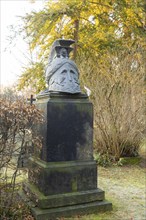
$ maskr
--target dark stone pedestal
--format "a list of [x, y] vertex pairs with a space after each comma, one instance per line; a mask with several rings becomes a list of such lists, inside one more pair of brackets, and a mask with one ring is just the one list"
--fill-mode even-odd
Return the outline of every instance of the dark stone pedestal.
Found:
[[84, 160], [89, 160], [93, 159], [93, 151], [92, 147], [93, 135], [93, 110], [92, 103], [88, 99], [87, 95], [72, 95], [58, 94], [52, 93], [45, 96], [39, 96], [36, 104], [38, 108], [44, 112], [45, 120], [44, 124], [37, 128], [38, 132], [43, 138], [43, 147], [41, 151], [38, 156], [43, 160], [49, 162], [65, 161]]
[[40, 192], [42, 192], [45, 196], [63, 193], [73, 192], [94, 189], [97, 187], [97, 172], [96, 165], [95, 161], [79, 161], [57, 162], [45, 162], [37, 159], [31, 158], [30, 161], [31, 166], [31, 170], [29, 172], [29, 182], [36, 186]]
[[96, 163], [93, 159], [93, 148], [92, 144], [93, 136], [93, 110], [92, 105], [89, 101], [87, 96], [82, 94], [74, 95], [51, 93], [52, 94], [41, 95], [39, 96], [36, 104], [39, 109], [43, 110], [45, 118], [43, 125], [36, 127], [36, 132], [42, 135], [43, 139], [42, 148], [35, 150], [35, 155], [29, 159], [30, 166], [28, 178], [28, 183], [23, 184], [23, 192], [20, 193], [25, 199], [31, 201], [29, 203], [33, 214], [37, 220], [44, 220], [55, 219], [62, 216], [70, 216], [78, 214], [84, 214], [102, 211], [111, 210], [112, 208], [112, 204], [104, 200], [104, 191], [98, 189], [97, 182], [97, 167]]

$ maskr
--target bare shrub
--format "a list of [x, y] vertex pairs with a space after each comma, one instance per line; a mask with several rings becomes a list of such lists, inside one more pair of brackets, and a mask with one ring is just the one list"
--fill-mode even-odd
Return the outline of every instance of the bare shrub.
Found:
[[[83, 63], [80, 64], [82, 79], [84, 82], [84, 84], [88, 86], [92, 92], [90, 97], [94, 104], [94, 139], [95, 143], [94, 146], [95, 150], [100, 156], [104, 155], [104, 161], [105, 157], [115, 161], [119, 160], [120, 157], [125, 156], [134, 156], [138, 155], [138, 150], [142, 139], [144, 134], [145, 124], [145, 98], [144, 89], [145, 85], [144, 78], [145, 68], [143, 59], [141, 54], [137, 52], [131, 53], [125, 51], [120, 54], [108, 55], [106, 53], [104, 62], [104, 55], [97, 65], [91, 65], [91, 63], [86, 62], [86, 69]], [[84, 79], [84, 73], [86, 76]]]
[[0, 100], [0, 104], [1, 108], [0, 113], [0, 171], [1, 169], [0, 178], [0, 186], [1, 198], [0, 211], [1, 219], [16, 219], [15, 217], [21, 214], [22, 210], [20, 210], [19, 206], [22, 207], [23, 205], [17, 201], [17, 206], [15, 201], [16, 197], [16, 193], [20, 186], [20, 180], [22, 180], [22, 175], [27, 174], [27, 169], [21, 170], [22, 166], [23, 158], [22, 158], [26, 153], [29, 157], [30, 145], [32, 148], [33, 141], [36, 138], [32, 128], [35, 125], [42, 122], [43, 118], [41, 113], [34, 105], [30, 105], [26, 103], [22, 97], [15, 96], [15, 98], [11, 99], [13, 97], [5, 95], [1, 95]]
[[96, 90], [95, 97], [96, 95], [95, 102], [96, 107], [95, 110], [95, 134], [96, 148], [102, 153], [107, 153], [113, 156], [116, 161], [122, 156], [137, 156], [144, 129], [144, 112], [143, 106], [144, 102], [142, 90], [140, 92], [141, 85], [140, 81], [137, 81], [132, 78], [130, 81], [125, 80], [123, 75], [119, 79], [118, 75], [114, 81], [105, 77], [98, 78], [98, 86], [99, 86]]

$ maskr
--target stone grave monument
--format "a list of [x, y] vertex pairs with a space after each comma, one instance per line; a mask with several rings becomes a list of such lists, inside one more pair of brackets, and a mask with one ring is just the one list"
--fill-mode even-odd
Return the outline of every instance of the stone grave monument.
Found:
[[36, 220], [53, 220], [59, 217], [95, 213], [112, 209], [112, 204], [105, 200], [104, 191], [98, 188], [97, 179], [97, 165], [93, 158], [93, 108], [92, 104], [89, 100], [87, 95], [81, 93], [79, 81], [79, 72], [75, 63], [69, 57], [69, 53], [74, 49], [70, 46], [75, 42], [72, 40], [67, 40], [59, 39], [54, 42], [51, 49], [48, 65], [46, 69], [46, 80], [48, 85], [48, 89], [40, 93], [37, 97], [36, 106], [44, 112], [44, 123], [35, 128], [39, 135], [41, 135], [43, 140], [41, 148], [35, 150], [36, 152], [34, 156], [30, 157], [29, 162], [30, 165], [28, 177], [28, 182], [23, 185], [23, 196], [25, 196], [31, 207], [31, 210]]

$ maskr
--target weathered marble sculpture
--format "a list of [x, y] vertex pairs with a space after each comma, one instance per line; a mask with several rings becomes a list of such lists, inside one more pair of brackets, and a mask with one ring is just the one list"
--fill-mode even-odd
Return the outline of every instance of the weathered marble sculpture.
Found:
[[49, 91], [62, 92], [69, 93], [73, 94], [80, 93], [79, 76], [79, 72], [77, 67], [75, 63], [70, 59], [69, 58], [69, 54], [73, 49], [73, 48], [69, 46], [75, 42], [72, 40], [64, 40], [60, 39], [55, 41], [52, 47], [49, 58], [49, 62], [46, 71], [46, 81], [48, 85], [48, 89]]

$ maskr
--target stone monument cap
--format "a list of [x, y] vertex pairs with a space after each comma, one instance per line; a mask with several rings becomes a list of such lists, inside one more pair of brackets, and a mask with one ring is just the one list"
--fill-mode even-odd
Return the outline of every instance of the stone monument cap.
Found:
[[76, 42], [74, 40], [70, 40], [58, 39], [53, 44], [51, 49], [47, 67], [46, 70], [46, 81], [48, 85], [48, 91], [54, 92], [58, 92], [76, 94], [82, 92], [80, 91], [79, 78], [79, 72], [77, 67], [74, 61], [69, 58], [70, 53], [73, 49], [70, 45]]

